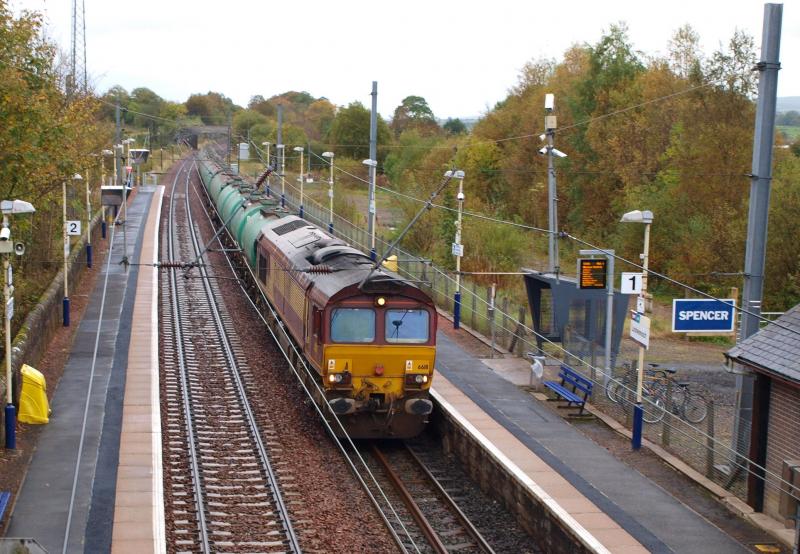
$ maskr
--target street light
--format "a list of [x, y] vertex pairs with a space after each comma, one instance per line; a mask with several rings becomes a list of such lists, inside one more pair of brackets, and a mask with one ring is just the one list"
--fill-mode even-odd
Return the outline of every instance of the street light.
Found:
[[334, 226], [334, 180], [333, 176], [334, 168], [333, 164], [334, 160], [334, 152], [323, 152], [322, 156], [329, 159], [330, 169], [329, 186], [328, 197], [329, 195], [330, 217], [328, 229], [329, 233], [333, 234]]
[[463, 191], [463, 180], [466, 174], [461, 169], [454, 171], [446, 171], [445, 177], [457, 179], [459, 182], [457, 197], [458, 207], [458, 212], [456, 224], [455, 240], [453, 244], [452, 251], [456, 258], [456, 291], [454, 297], [454, 312], [453, 325], [454, 329], [460, 329], [461, 297], [461, 259], [463, 255], [463, 246], [461, 242], [462, 236], [462, 222], [463, 204], [465, 197]]
[[[644, 211], [634, 210], [623, 215], [620, 222], [625, 223], [641, 223], [645, 224], [643, 254], [641, 255], [643, 272], [641, 289], [636, 309], [643, 314], [645, 310], [645, 300], [647, 284], [649, 249], [650, 226], [653, 220], [653, 213], [648, 210]], [[632, 439], [632, 448], [637, 451], [641, 446], [641, 440], [643, 420], [642, 394], [644, 370], [644, 346], [640, 344], [638, 356], [636, 402], [634, 413]]]
[[[70, 303], [68, 291], [68, 260], [70, 252], [70, 241], [68, 232], [67, 211], [67, 186], [66, 181], [62, 181], [62, 200], [63, 230], [63, 269], [64, 277], [63, 281], [64, 287], [64, 293], [62, 305], [62, 312], [63, 326], [66, 327], [70, 326]], [[83, 179], [81, 175], [76, 173], [72, 178], [73, 181], [80, 181]]]
[[369, 218], [368, 227], [370, 231], [370, 257], [374, 262], [377, 258], [377, 254], [375, 246], [375, 234], [376, 212], [375, 189], [375, 176], [377, 165], [377, 161], [372, 159], [368, 159], [361, 162], [365, 165], [369, 167], [369, 205], [368, 209], [369, 213]]
[[284, 179], [285, 171], [285, 144], [277, 144], [276, 147], [279, 151], [280, 165], [280, 172], [279, 176], [281, 184], [281, 207], [284, 208], [285, 206], [285, 177]]
[[[102, 190], [102, 186], [105, 186], [105, 177], [106, 179], [105, 170], [105, 162], [104, 158], [109, 156], [113, 157], [114, 153], [110, 149], [105, 149], [101, 151], [101, 173], [102, 177], [101, 184], [101, 192]], [[102, 217], [101, 222], [101, 230], [102, 238], [106, 240], [107, 232], [107, 227], [105, 205], [101, 203], [101, 213]], [[116, 162], [115, 165], [116, 168]]]
[[85, 191], [86, 195], [86, 215], [87, 219], [86, 230], [86, 254], [87, 268], [92, 268], [92, 251], [90, 227], [91, 223], [91, 209], [89, 169], [86, 169]]
[[267, 141], [262, 142], [262, 146], [266, 147], [267, 168], [266, 187], [266, 192], [267, 196], [271, 196], [270, 183], [270, 170], [271, 166], [270, 153], [270, 147], [271, 143]]
[[4, 317], [5, 341], [6, 381], [5, 432], [5, 449], [16, 449], [16, 410], [13, 403], [11, 331], [11, 321], [14, 306], [13, 295], [13, 275], [9, 260], [9, 255], [12, 251], [19, 255], [24, 254], [24, 243], [14, 243], [11, 239], [8, 216], [14, 214], [35, 213], [35, 208], [29, 203], [21, 200], [5, 201], [0, 202], [0, 209], [3, 215], [0, 249], [0, 253], [4, 254], [3, 258], [4, 278], [4, 290], [5, 312]]
[[304, 217], [304, 184], [303, 165], [304, 147], [298, 146], [293, 149], [295, 152], [299, 152], [300, 156], [299, 176], [300, 184], [299, 214], [300, 219]]

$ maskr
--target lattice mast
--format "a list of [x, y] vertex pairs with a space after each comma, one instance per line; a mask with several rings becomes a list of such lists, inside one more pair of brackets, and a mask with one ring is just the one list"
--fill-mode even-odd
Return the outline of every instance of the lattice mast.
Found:
[[69, 72], [66, 85], [69, 94], [76, 92], [86, 92], [88, 85], [86, 58], [85, 8], [85, 4], [84, 0], [72, 0], [72, 11], [71, 42]]

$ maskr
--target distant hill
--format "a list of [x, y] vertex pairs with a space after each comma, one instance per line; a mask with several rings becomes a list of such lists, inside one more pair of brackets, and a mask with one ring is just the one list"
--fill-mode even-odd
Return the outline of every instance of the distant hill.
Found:
[[796, 111], [800, 112], [800, 96], [792, 96], [788, 97], [777, 97], [776, 110], [778, 112]]

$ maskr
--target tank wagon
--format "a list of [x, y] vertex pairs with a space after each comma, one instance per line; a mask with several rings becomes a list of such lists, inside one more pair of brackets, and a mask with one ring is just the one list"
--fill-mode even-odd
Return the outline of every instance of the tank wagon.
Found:
[[[434, 367], [437, 314], [434, 304], [427, 294], [395, 273], [381, 267], [362, 283], [374, 265], [369, 256], [280, 207], [276, 199], [263, 194], [237, 176], [228, 173], [213, 161], [201, 160], [198, 165], [204, 187], [241, 251], [242, 256], [256, 278], [256, 286], [264, 292], [312, 372], [300, 372], [314, 393], [316, 402], [330, 407], [352, 438], [409, 438], [421, 433], [432, 409], [429, 393]], [[326, 406], [322, 406], [327, 417], [332, 417]], [[341, 435], [339, 427], [333, 424], [334, 431]]]

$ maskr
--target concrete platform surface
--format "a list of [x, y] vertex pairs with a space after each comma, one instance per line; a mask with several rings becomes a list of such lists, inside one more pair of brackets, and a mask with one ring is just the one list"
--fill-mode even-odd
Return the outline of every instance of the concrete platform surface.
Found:
[[[440, 331], [438, 338], [436, 369], [517, 439], [525, 448], [529, 449], [611, 519], [651, 552], [726, 554], [749, 552], [744, 547], [657, 485], [615, 458], [603, 448], [586, 437], [543, 404], [494, 371], [482, 360], [472, 357]], [[523, 374], [519, 363], [505, 362], [510, 367], [498, 366], [501, 371], [515, 371], [519, 380]], [[535, 483], [537, 476], [529, 474]]]

